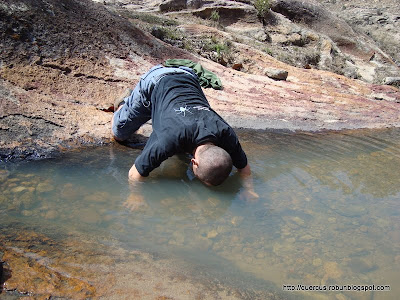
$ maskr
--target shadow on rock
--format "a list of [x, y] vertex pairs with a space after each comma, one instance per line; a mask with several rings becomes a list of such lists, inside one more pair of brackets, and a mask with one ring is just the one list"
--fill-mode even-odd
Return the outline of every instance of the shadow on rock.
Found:
[[9, 269], [5, 266], [5, 262], [1, 261], [0, 262], [0, 294], [2, 294], [3, 290], [3, 285], [6, 281], [12, 277], [12, 273], [10, 269]]

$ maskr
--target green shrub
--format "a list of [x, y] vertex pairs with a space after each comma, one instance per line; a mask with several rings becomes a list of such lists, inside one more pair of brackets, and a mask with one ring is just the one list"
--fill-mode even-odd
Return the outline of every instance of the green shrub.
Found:
[[211, 20], [217, 23], [219, 22], [220, 18], [219, 12], [217, 10], [213, 10], [210, 17]]
[[269, 0], [255, 0], [254, 5], [258, 13], [258, 15], [260, 18], [264, 18], [265, 14], [267, 13], [270, 8], [270, 4]]

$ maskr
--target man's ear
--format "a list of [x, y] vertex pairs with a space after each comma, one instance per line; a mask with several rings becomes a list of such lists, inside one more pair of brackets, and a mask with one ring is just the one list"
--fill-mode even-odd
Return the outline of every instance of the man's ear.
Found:
[[198, 161], [194, 158], [191, 159], [192, 167], [193, 168], [198, 168]]

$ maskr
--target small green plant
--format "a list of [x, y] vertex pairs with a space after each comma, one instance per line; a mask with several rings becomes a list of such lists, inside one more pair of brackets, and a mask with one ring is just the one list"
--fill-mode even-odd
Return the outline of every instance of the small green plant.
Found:
[[220, 17], [219, 12], [216, 10], [214, 10], [211, 12], [210, 19], [216, 23], [219, 23]]
[[267, 13], [270, 8], [270, 4], [269, 0], [255, 0], [254, 5], [255, 9], [256, 8], [258, 16], [261, 18], [264, 18], [266, 13]]
[[267, 47], [262, 50], [268, 54], [268, 55], [273, 56], [273, 51], [269, 48]]

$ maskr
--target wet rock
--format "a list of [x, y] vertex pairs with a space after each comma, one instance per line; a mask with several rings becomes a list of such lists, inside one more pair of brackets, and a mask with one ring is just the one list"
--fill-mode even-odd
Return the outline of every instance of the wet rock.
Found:
[[61, 188], [61, 190], [59, 194], [62, 199], [69, 200], [69, 201], [74, 200], [79, 200], [86, 192], [85, 188], [81, 186], [79, 186], [75, 184], [69, 183], [65, 183]]
[[193, 247], [202, 251], [208, 251], [213, 245], [213, 240], [206, 237], [199, 235], [201, 236], [196, 236], [192, 241], [191, 239], [191, 244]]
[[303, 227], [305, 226], [305, 222], [302, 218], [295, 216], [297, 217], [291, 217], [290, 220], [292, 222], [298, 226]]
[[88, 195], [86, 195], [83, 199], [84, 201], [91, 202], [95, 202], [102, 203], [107, 202], [110, 200], [111, 196], [108, 192], [95, 192], [95, 193]]
[[339, 279], [343, 274], [338, 265], [336, 262], [326, 262], [324, 265], [324, 269], [325, 273], [321, 281], [321, 284], [326, 284], [327, 280], [330, 279]]
[[170, 241], [169, 243], [171, 244], [178, 245], [183, 245], [185, 240], [185, 236], [184, 236], [183, 232], [179, 231], [174, 231], [172, 235], [173, 237]]
[[5, 181], [8, 177], [9, 176], [9, 172], [6, 170], [0, 170], [0, 183]]
[[357, 205], [348, 204], [344, 205], [338, 205], [335, 210], [337, 213], [343, 216], [348, 217], [354, 218], [355, 217], [359, 217], [366, 214], [367, 213], [367, 209], [363, 206]]
[[363, 258], [352, 258], [348, 263], [348, 265], [353, 272], [359, 274], [363, 274], [374, 271], [378, 269], [378, 266], [372, 263], [368, 260]]
[[89, 284], [77, 278], [66, 276], [45, 266], [44, 264], [40, 264], [37, 260], [26, 255], [8, 249], [4, 251], [3, 259], [10, 268], [12, 276], [4, 283], [4, 288], [7, 290], [15, 290], [21, 293], [31, 293], [45, 297], [65, 297], [69, 298], [82, 299], [96, 295], [95, 294], [95, 288]]
[[36, 190], [39, 193], [44, 193], [49, 192], [54, 190], [54, 186], [48, 181], [44, 181], [46, 182], [42, 182], [37, 185]]
[[218, 235], [218, 234], [217, 230], [214, 229], [212, 230], [207, 233], [207, 238], [212, 239], [216, 238]]
[[265, 258], [265, 253], [262, 251], [256, 253], [256, 257], [257, 259], [261, 259]]
[[266, 76], [267, 76], [272, 79], [277, 80], [286, 80], [288, 76], [288, 71], [280, 69], [272, 68], [266, 68], [264, 72]]
[[49, 210], [51, 211], [46, 212], [44, 216], [45, 219], [55, 219], [59, 216], [58, 215], [57, 211], [53, 210]]
[[313, 266], [317, 267], [322, 265], [322, 260], [319, 258], [315, 258], [312, 263], [313, 265]]
[[235, 226], [240, 226], [243, 221], [244, 217], [240, 216], [234, 216], [231, 220], [231, 224]]
[[338, 294], [336, 294], [335, 297], [337, 300], [348, 300], [349, 298], [344, 295], [345, 294], [340, 293]]
[[79, 217], [80, 220], [85, 223], [91, 224], [95, 224], [99, 222], [100, 222], [101, 218], [98, 212], [93, 209], [87, 208], [83, 209], [81, 209], [77, 212], [76, 213]]
[[22, 210], [21, 213], [23, 216], [27, 216], [28, 217], [33, 215], [35, 213], [33, 211], [29, 210]]
[[33, 191], [28, 191], [19, 196], [19, 201], [25, 205], [25, 206], [29, 205], [35, 200], [35, 196]]
[[304, 242], [309, 242], [313, 240], [315, 240], [315, 238], [309, 234], [305, 234], [307, 235], [304, 235], [298, 238], [300, 239], [297, 240]]
[[25, 188], [27, 187], [22, 186], [18, 186], [12, 189], [11, 190], [12, 193], [19, 193], [27, 189]]

